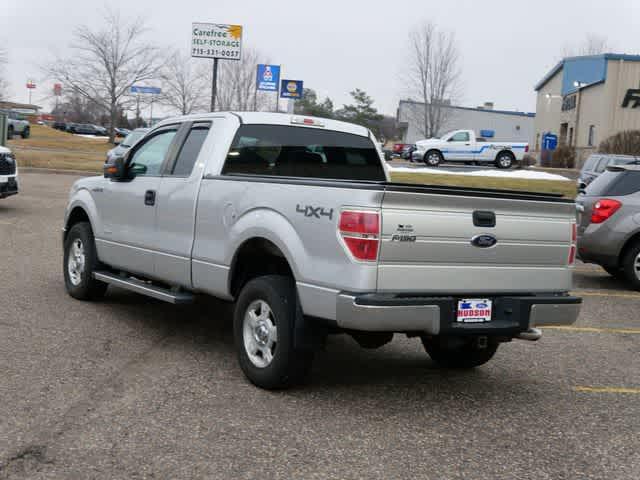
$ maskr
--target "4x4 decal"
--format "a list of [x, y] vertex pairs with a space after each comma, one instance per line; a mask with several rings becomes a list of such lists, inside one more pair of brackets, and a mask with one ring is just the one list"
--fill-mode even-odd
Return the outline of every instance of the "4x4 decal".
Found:
[[333, 216], [333, 209], [329, 209], [327, 210], [323, 207], [316, 207], [308, 205], [303, 207], [298, 203], [296, 206], [296, 212], [302, 214], [306, 217], [314, 217], [319, 219], [323, 216], [327, 217], [331, 220]]

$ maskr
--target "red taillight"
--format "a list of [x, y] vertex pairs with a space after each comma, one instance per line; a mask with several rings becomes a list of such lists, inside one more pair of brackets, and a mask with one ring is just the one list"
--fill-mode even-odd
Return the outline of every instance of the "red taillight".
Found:
[[574, 222], [572, 225], [572, 241], [574, 244], [577, 240], [577, 226]]
[[573, 265], [575, 263], [576, 251], [576, 247], [575, 245], [571, 245], [568, 259], [568, 263], [569, 265]]
[[601, 199], [595, 203], [592, 212], [591, 219], [591, 223], [599, 224], [605, 221], [613, 215], [622, 205], [622, 203], [616, 200], [608, 199]]
[[343, 211], [340, 216], [339, 225], [339, 230], [345, 244], [351, 255], [358, 260], [369, 261], [376, 261], [378, 256], [380, 225], [379, 212]]

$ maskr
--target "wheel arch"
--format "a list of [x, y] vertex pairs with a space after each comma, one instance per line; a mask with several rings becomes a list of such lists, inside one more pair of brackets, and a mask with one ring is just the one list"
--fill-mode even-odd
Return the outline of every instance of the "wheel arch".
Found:
[[514, 162], [516, 161], [516, 157], [512, 150], [506, 149], [501, 149], [496, 155], [494, 159], [494, 161], [497, 161], [500, 156], [505, 153], [509, 154]]
[[621, 266], [622, 262], [625, 257], [627, 253], [636, 243], [640, 243], [640, 229], [632, 234], [625, 242], [619, 252], [617, 257], [618, 261], [618, 265]]
[[441, 163], [444, 159], [444, 156], [440, 148], [430, 148], [428, 149], [427, 149], [423, 157], [423, 160], [426, 164], [426, 159], [429, 154], [434, 152], [439, 154]]
[[63, 241], [66, 237], [69, 230], [74, 224], [82, 221], [86, 221], [90, 223], [94, 235], [98, 233], [99, 226], [96, 221], [97, 215], [96, 207], [90, 194], [85, 188], [77, 192], [68, 207], [67, 210], [64, 221], [64, 228]]

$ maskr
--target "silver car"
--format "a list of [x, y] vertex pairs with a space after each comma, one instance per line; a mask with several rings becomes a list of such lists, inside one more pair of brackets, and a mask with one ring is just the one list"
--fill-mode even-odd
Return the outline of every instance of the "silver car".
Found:
[[150, 130], [147, 128], [137, 128], [130, 132], [124, 139], [121, 143], [107, 152], [107, 158], [106, 163], [112, 162], [115, 158], [122, 157], [130, 147], [136, 143], [139, 139], [143, 137], [145, 133]]
[[578, 212], [578, 257], [588, 263], [600, 264], [607, 272], [616, 277], [627, 280], [636, 289], [640, 289], [640, 165], [620, 165], [608, 167], [604, 173], [596, 178], [576, 200]]

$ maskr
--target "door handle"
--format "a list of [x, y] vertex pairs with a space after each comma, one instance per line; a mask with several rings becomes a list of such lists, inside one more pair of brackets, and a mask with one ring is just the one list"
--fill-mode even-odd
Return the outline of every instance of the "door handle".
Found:
[[156, 193], [154, 190], [147, 190], [145, 193], [145, 197], [144, 199], [145, 205], [150, 206], [151, 206], [155, 205]]

